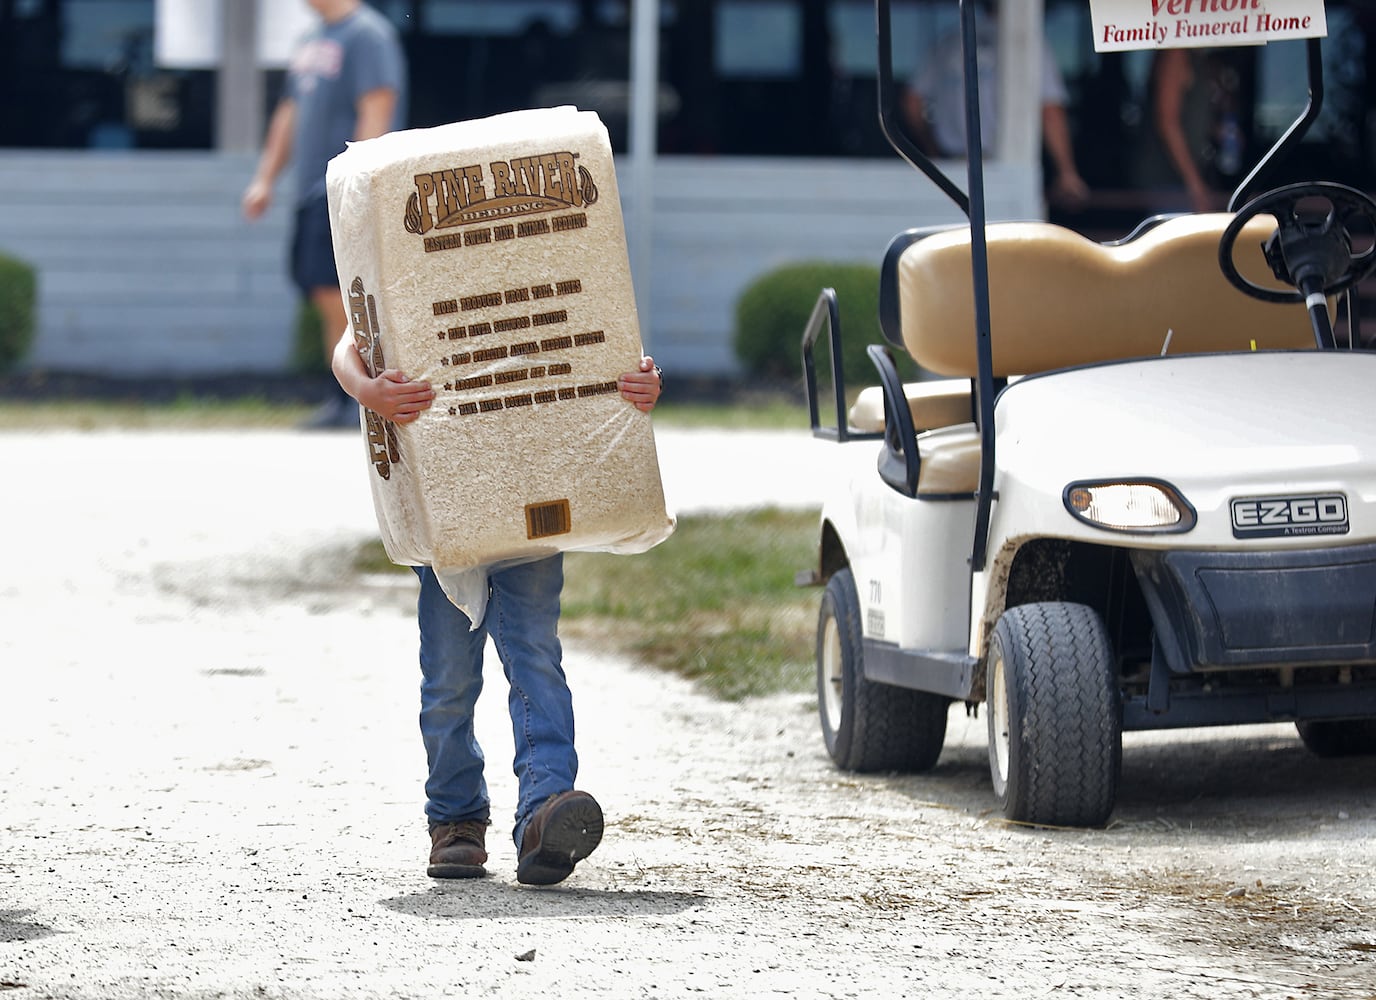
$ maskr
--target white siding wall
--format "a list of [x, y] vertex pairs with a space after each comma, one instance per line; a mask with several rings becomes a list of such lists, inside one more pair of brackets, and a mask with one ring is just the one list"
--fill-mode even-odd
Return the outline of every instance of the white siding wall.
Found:
[[[255, 225], [242, 221], [238, 198], [253, 169], [254, 156], [216, 153], [57, 153], [0, 151], [0, 251], [25, 259], [39, 270], [37, 339], [25, 368], [131, 376], [283, 371], [289, 359], [297, 295], [284, 274], [289, 211], [282, 202]], [[803, 260], [879, 262], [890, 236], [912, 226], [959, 220], [955, 211], [924, 178], [899, 162], [665, 158], [656, 165], [649, 316], [641, 318], [646, 344], [666, 368], [687, 374], [734, 374], [738, 369], [730, 346], [735, 299], [753, 277], [784, 262]], [[988, 172], [990, 218], [1031, 218], [1040, 212], [1037, 173], [1028, 167], [994, 166]], [[635, 205], [634, 194], [622, 180], [623, 204]]]
[[[735, 372], [737, 367], [731, 347], [736, 299], [755, 276], [785, 263], [800, 261], [862, 262], [878, 266], [893, 235], [912, 227], [964, 220], [956, 208], [924, 177], [902, 162], [665, 158], [656, 169], [652, 240], [651, 317], [644, 334], [651, 350], [667, 369], [697, 373]], [[1041, 216], [1039, 176], [1028, 168], [994, 167], [986, 173], [989, 218], [1024, 219]]]
[[287, 207], [277, 204], [263, 221], [249, 226], [239, 214], [239, 197], [253, 169], [254, 157], [206, 153], [0, 153], [0, 251], [25, 259], [38, 269], [38, 333], [26, 367], [122, 375], [282, 371], [289, 357], [296, 296], [283, 274]]

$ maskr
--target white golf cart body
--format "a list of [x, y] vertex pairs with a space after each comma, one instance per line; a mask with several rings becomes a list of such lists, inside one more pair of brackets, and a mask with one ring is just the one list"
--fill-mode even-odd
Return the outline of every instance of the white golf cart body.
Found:
[[[1376, 354], [1324, 348], [1315, 327], [1343, 304], [1336, 294], [1299, 296], [1295, 303], [1262, 302], [1235, 288], [1220, 268], [1219, 247], [1235, 213], [1156, 218], [1117, 244], [1101, 244], [1041, 222], [984, 224], [980, 199], [972, 198], [971, 225], [907, 231], [894, 238], [881, 269], [880, 318], [888, 349], [902, 349], [932, 378], [902, 386], [885, 348], [869, 348], [882, 381], [845, 408], [837, 379], [836, 428], [819, 425], [813, 352], [823, 332], [838, 338], [834, 300], [824, 293], [803, 341], [815, 433], [837, 439], [856, 459], [823, 504], [819, 562], [807, 581], [826, 585], [818, 636], [818, 687], [823, 734], [838, 765], [857, 770], [930, 768], [939, 755], [950, 701], [989, 702], [991, 768], [996, 795], [1011, 819], [1050, 824], [1102, 825], [1113, 808], [1123, 730], [1292, 720], [1319, 753], [1376, 751], [1376, 422], [1363, 417], [1376, 381]], [[1294, 296], [1258, 249], [1278, 228], [1274, 217], [1260, 214], [1235, 230], [1234, 267], [1253, 285]], [[887, 37], [886, 0], [879, 0], [882, 105]], [[899, 151], [930, 175], [935, 168], [896, 141]], [[979, 187], [977, 139], [972, 154], [971, 191]]]

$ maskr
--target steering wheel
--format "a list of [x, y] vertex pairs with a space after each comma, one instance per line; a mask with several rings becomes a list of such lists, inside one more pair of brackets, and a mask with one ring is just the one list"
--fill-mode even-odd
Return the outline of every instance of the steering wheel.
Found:
[[[1281, 303], [1305, 302], [1315, 295], [1330, 296], [1351, 286], [1376, 270], [1376, 242], [1358, 254], [1352, 252], [1353, 225], [1363, 237], [1376, 232], [1376, 201], [1359, 190], [1331, 182], [1296, 183], [1265, 192], [1242, 207], [1224, 231], [1219, 244], [1219, 262], [1225, 278], [1239, 290], [1263, 301]], [[1246, 224], [1263, 213], [1275, 216], [1279, 227], [1261, 247], [1268, 263], [1279, 281], [1295, 286], [1295, 291], [1274, 289], [1254, 283], [1239, 272], [1232, 258], [1237, 240]], [[1328, 202], [1327, 213], [1302, 204], [1307, 200]]]

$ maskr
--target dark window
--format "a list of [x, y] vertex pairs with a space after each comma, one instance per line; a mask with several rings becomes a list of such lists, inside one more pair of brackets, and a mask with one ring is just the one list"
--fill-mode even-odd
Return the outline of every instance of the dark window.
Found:
[[[894, 157], [879, 128], [876, 97], [873, 0], [661, 0], [658, 142], [662, 154]], [[210, 148], [214, 142], [215, 72], [159, 67], [153, 54], [155, 0], [0, 0], [0, 146], [52, 148]], [[426, 126], [534, 106], [573, 104], [600, 113], [619, 152], [627, 147], [632, 0], [372, 0], [398, 27], [409, 59], [411, 126]], [[1095, 54], [1085, 0], [1046, 0], [1046, 35], [1069, 88], [1079, 168], [1096, 193], [1093, 210], [1116, 227], [1113, 204], [1123, 205], [1122, 218], [1141, 214], [1129, 194], [1148, 185], [1140, 175], [1141, 150], [1150, 137], [1152, 53]], [[1363, 185], [1374, 164], [1367, 107], [1372, 103], [1374, 47], [1367, 43], [1376, 21], [1367, 4], [1330, 0], [1326, 110], [1292, 171]], [[1230, 51], [1216, 68], [1238, 130], [1225, 142], [1216, 137], [1200, 151], [1215, 183], [1224, 187], [1285, 128], [1304, 99], [1302, 42]], [[925, 52], [955, 27], [955, 0], [893, 0], [894, 64], [899, 83], [909, 80]], [[280, 89], [282, 72], [273, 71], [264, 90], [269, 106]]]
[[214, 75], [205, 71], [169, 71], [156, 67], [153, 56], [154, 0], [0, 0], [0, 145], [13, 147], [62, 148], [207, 148], [211, 143]]
[[[1076, 212], [1050, 210], [1054, 220], [1097, 236], [1120, 236], [1151, 212], [1187, 210], [1191, 205], [1178, 175], [1161, 156], [1154, 116], [1154, 72], [1158, 54], [1151, 52], [1094, 53], [1087, 6], [1078, 0], [1047, 0], [1047, 33], [1068, 85], [1079, 169], [1095, 193], [1087, 210]], [[1201, 84], [1190, 92], [1191, 135], [1197, 166], [1222, 203], [1296, 118], [1307, 100], [1305, 42], [1288, 40], [1263, 46], [1193, 51], [1191, 58]], [[1332, 180], [1363, 188], [1369, 187], [1374, 154], [1367, 116], [1373, 89], [1373, 46], [1368, 43], [1376, 18], [1360, 4], [1327, 2], [1328, 37], [1324, 41], [1324, 109], [1300, 149], [1263, 180], [1263, 188], [1301, 180]]]

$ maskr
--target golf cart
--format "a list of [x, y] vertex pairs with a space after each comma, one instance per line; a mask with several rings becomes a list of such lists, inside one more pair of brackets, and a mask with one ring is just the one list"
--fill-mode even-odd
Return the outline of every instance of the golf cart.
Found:
[[[1286, 721], [1320, 756], [1376, 752], [1376, 422], [1361, 417], [1376, 383], [1376, 354], [1357, 350], [1355, 285], [1376, 267], [1376, 202], [1355, 189], [1323, 181], [1266, 189], [1270, 169], [1300, 142], [1322, 103], [1322, 0], [1293, 0], [1317, 9], [1317, 26], [1293, 24], [1308, 51], [1308, 106], [1233, 193], [1227, 213], [1151, 217], [1123, 240], [1102, 244], [1045, 222], [985, 221], [973, 0], [959, 3], [966, 86], [968, 190], [963, 190], [909, 140], [898, 123], [888, 0], [876, 0], [881, 125], [895, 151], [948, 194], [968, 217], [968, 225], [911, 229], [893, 238], [880, 270], [880, 326], [887, 343], [868, 347], [879, 385], [847, 398], [835, 294], [824, 288], [802, 340], [812, 432], [861, 455], [823, 503], [818, 561], [798, 582], [823, 586], [816, 643], [819, 714], [827, 751], [839, 767], [855, 771], [925, 771], [937, 764], [952, 703], [984, 704], [994, 793], [1006, 818], [1035, 825], [1102, 826], [1115, 808], [1123, 731]], [[828, 349], [835, 422], [821, 420], [818, 354]], [[906, 351], [925, 377], [904, 385], [894, 351]]]

